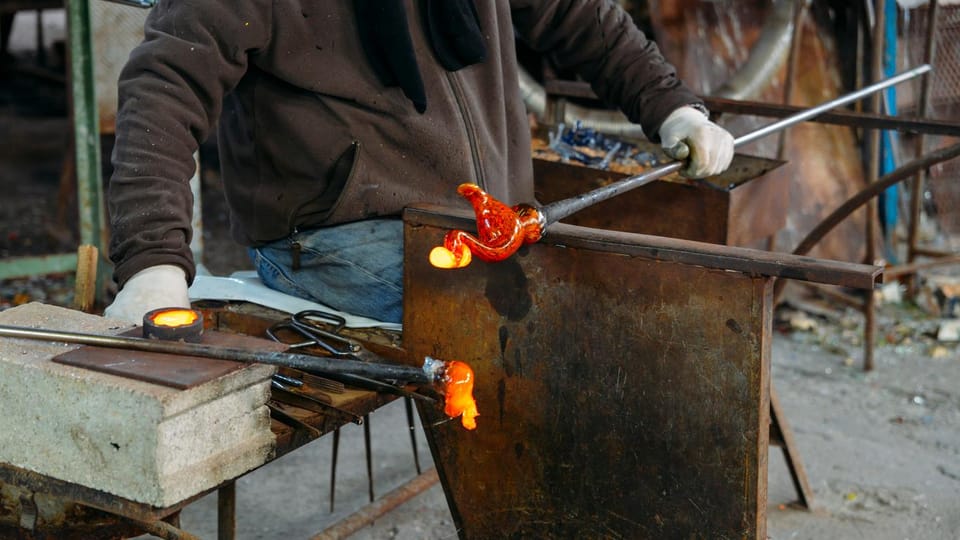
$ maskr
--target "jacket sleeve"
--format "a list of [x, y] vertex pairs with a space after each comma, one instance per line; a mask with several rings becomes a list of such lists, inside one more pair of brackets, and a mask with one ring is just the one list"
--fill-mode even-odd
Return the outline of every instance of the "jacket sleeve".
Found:
[[249, 59], [268, 44], [271, 33], [271, 0], [161, 0], [146, 18], [144, 41], [133, 50], [119, 77], [118, 88], [119, 99], [115, 131], [116, 139], [112, 158], [114, 169], [108, 189], [108, 205], [111, 225], [110, 258], [115, 263], [114, 278], [121, 286], [139, 270], [159, 264], [175, 264], [184, 268], [191, 283], [196, 273], [190, 249], [192, 201], [189, 180], [195, 170], [194, 152], [209, 135], [220, 114], [224, 96], [235, 87], [246, 71]]
[[648, 39], [619, 5], [611, 0], [511, 0], [512, 18], [517, 35], [535, 51], [550, 54], [562, 69], [572, 69], [588, 82], [602, 100], [621, 109], [632, 122], [639, 123], [649, 138], [657, 141], [659, 128], [667, 116], [678, 107], [689, 104], [703, 104], [701, 100], [679, 80], [675, 68], [665, 60], [656, 44]]

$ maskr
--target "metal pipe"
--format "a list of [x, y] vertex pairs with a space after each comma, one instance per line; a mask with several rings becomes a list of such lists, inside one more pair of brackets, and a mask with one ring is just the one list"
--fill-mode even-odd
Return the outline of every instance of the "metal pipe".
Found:
[[319, 374], [338, 374], [357, 375], [373, 379], [404, 382], [416, 385], [433, 385], [442, 367], [442, 363], [427, 357], [422, 368], [393, 364], [366, 362], [273, 351], [261, 351], [211, 346], [207, 345], [119, 336], [108, 336], [0, 325], [0, 337], [15, 338], [70, 343], [111, 348], [200, 357], [250, 363], [259, 363], [292, 368]]
[[218, 489], [217, 496], [217, 513], [218, 521], [217, 536], [218, 540], [234, 540], [236, 537], [236, 481], [230, 481]]
[[[907, 244], [907, 263], [914, 263], [921, 254], [918, 248], [919, 229], [922, 209], [922, 190], [925, 179], [925, 171], [920, 170], [916, 175], [911, 185], [910, 216]], [[936, 54], [938, 17], [938, 0], [929, 0], [927, 32], [925, 37], [924, 52], [924, 62], [932, 65]], [[928, 74], [921, 78], [921, 88], [918, 106], [919, 117], [925, 119], [930, 115], [930, 108], [929, 104], [932, 85], [932, 75]], [[925, 150], [925, 135], [920, 132], [915, 143], [916, 156], [922, 156]], [[911, 274], [907, 281], [908, 295], [913, 298], [917, 291], [917, 283], [915, 274]]]
[[[880, 80], [883, 72], [884, 30], [886, 15], [885, 0], [874, 0], [874, 18], [871, 55], [871, 78], [876, 81]], [[863, 370], [868, 371], [873, 370], [874, 342], [876, 332], [875, 299], [872, 293], [865, 298], [864, 312], [865, 316]], [[877, 256], [876, 252], [879, 220], [877, 200], [872, 198], [867, 201], [866, 230], [866, 241], [864, 263], [873, 264]], [[880, 130], [873, 129], [867, 131], [867, 176], [866, 180], [868, 185], [875, 183], [879, 174]], [[879, 95], [872, 95], [870, 102], [870, 111], [877, 114], [881, 113], [881, 100]]]
[[807, 0], [776, 1], [772, 12], [766, 20], [759, 36], [752, 48], [745, 64], [714, 93], [720, 96], [735, 99], [742, 99], [758, 95], [776, 76], [789, 54], [794, 27], [794, 14], [801, 4], [806, 4]]
[[123, 516], [127, 520], [141, 528], [144, 532], [165, 540], [201, 540], [199, 537], [189, 533], [169, 523], [162, 521], [145, 521]]
[[[875, 114], [844, 109], [827, 111], [809, 121], [813, 122], [854, 127], [863, 129], [870, 128], [893, 130], [911, 134], [942, 135], [950, 137], [960, 137], [960, 126], [955, 122], [930, 118], [890, 116], [883, 114]], [[804, 107], [752, 101], [737, 101], [708, 96], [703, 96], [703, 100], [711, 112], [782, 118], [806, 109]], [[929, 77], [929, 73], [924, 76]]]
[[313, 537], [312, 540], [333, 540], [347, 538], [414, 497], [422, 493], [439, 482], [439, 476], [436, 468], [431, 468], [392, 491], [380, 499], [345, 518]]
[[[541, 223], [544, 228], [583, 209], [651, 182], [678, 171], [684, 166], [683, 162], [675, 161], [644, 173], [626, 178], [580, 195], [548, 204], [539, 209], [541, 216]], [[734, 139], [735, 148], [741, 146], [816, 116], [826, 111], [866, 97], [878, 91], [916, 77], [933, 69], [929, 64], [924, 64], [887, 79], [870, 85], [864, 88], [787, 117]]]
[[144, 8], [152, 8], [156, 4], [156, 0], [105, 0], [110, 2], [133, 7]]

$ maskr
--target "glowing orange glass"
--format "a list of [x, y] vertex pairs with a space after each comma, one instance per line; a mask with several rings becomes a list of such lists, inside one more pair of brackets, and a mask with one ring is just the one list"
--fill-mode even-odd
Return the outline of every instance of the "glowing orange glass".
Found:
[[458, 186], [458, 193], [470, 202], [475, 210], [478, 234], [476, 237], [464, 231], [454, 230], [447, 233], [444, 239], [444, 245], [435, 247], [431, 252], [429, 258], [431, 265], [440, 268], [461, 268], [470, 264], [472, 254], [487, 262], [495, 262], [504, 260], [512, 255], [525, 243], [531, 243], [539, 241], [542, 235], [543, 227], [540, 214], [534, 207], [527, 205], [508, 206], [492, 197], [474, 184], [465, 183]]
[[466, 363], [454, 360], [446, 362], [443, 380], [443, 390], [445, 397], [445, 414], [452, 418], [461, 416], [461, 422], [464, 428], [471, 430], [477, 428], [476, 418], [479, 414], [473, 394], [474, 380], [474, 373], [471, 367]]
[[173, 309], [162, 311], [152, 316], [151, 320], [156, 326], [175, 327], [184, 326], [192, 324], [198, 319], [198, 315], [195, 311], [183, 309]]

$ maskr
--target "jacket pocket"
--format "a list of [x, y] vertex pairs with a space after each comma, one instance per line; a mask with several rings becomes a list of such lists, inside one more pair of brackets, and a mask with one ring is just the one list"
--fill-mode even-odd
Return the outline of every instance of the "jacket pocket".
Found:
[[327, 175], [326, 186], [320, 194], [312, 199], [303, 203], [292, 215], [291, 230], [303, 230], [334, 223], [329, 219], [345, 200], [349, 199], [352, 185], [361, 181], [357, 179], [365, 176], [360, 141], [353, 140], [350, 145], [337, 159]]

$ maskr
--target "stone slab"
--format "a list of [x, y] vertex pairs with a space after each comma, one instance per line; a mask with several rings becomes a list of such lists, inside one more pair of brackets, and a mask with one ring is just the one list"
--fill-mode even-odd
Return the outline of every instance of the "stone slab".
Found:
[[[158, 507], [167, 507], [223, 483], [265, 463], [274, 451], [274, 438], [266, 405], [273, 366], [251, 365], [190, 389], [181, 390], [52, 362], [51, 358], [79, 346], [28, 340], [0, 338], [0, 461], [12, 465]], [[32, 303], [0, 312], [0, 324], [57, 330], [115, 335], [131, 328], [125, 323], [54, 306]]]

